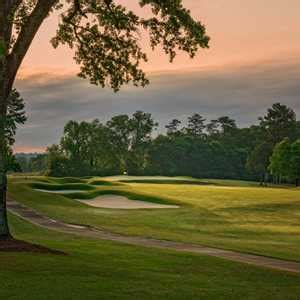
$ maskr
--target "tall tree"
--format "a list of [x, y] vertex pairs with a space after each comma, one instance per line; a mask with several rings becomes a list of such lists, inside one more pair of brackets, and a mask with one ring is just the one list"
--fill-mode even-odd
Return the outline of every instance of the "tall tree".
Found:
[[129, 153], [131, 142], [131, 132], [130, 119], [128, 115], [119, 115], [112, 118], [111, 120], [107, 122], [107, 126], [109, 130], [110, 137], [109, 139], [111, 148], [117, 159], [119, 163], [119, 168], [121, 173], [127, 172], [128, 166]]
[[85, 148], [87, 162], [91, 170], [95, 172], [100, 165], [104, 170], [107, 166], [107, 163], [112, 160], [111, 150], [112, 150], [108, 142], [109, 138], [109, 131], [106, 126], [100, 123], [98, 119], [91, 121], [91, 123], [87, 123], [87, 128], [88, 134], [87, 132], [86, 150]]
[[165, 127], [167, 130], [167, 134], [170, 136], [174, 135], [178, 135], [180, 133], [179, 129], [179, 125], [180, 126], [182, 122], [181, 121], [177, 119], [174, 119], [170, 121]]
[[290, 167], [290, 176], [295, 179], [295, 182], [297, 187], [299, 186], [300, 174], [300, 139], [298, 139], [291, 145], [291, 149], [290, 154], [291, 152], [291, 159], [290, 157], [291, 162]]
[[261, 127], [264, 133], [264, 139], [266, 140], [274, 146], [285, 138], [287, 137], [293, 139], [295, 138], [296, 130], [296, 115], [294, 111], [290, 108], [285, 105], [278, 103], [274, 103], [272, 107], [268, 109], [268, 113], [263, 117], [259, 118]]
[[259, 144], [258, 144], [250, 154], [247, 160], [246, 168], [247, 168], [249, 172], [260, 177], [261, 183], [261, 184], [265, 184], [268, 171], [269, 159], [272, 153], [273, 148], [271, 144], [267, 142], [263, 142]]
[[93, 144], [92, 137], [92, 132], [94, 129], [93, 123], [83, 122], [69, 121], [66, 125], [64, 129], [64, 135], [61, 140], [60, 146], [66, 157], [70, 162], [70, 166], [73, 166], [72, 170], [70, 170], [70, 175], [77, 176], [84, 175], [84, 171], [88, 169], [88, 165], [90, 164], [90, 151], [93, 149], [91, 145]]
[[35, 156], [30, 158], [29, 161], [29, 168], [31, 172], [38, 172], [43, 174], [44, 172], [44, 175], [47, 170], [47, 156], [44, 152], [43, 154], [38, 154]]
[[236, 121], [227, 116], [222, 116], [215, 120], [212, 120], [210, 124], [208, 124], [208, 130], [211, 131], [213, 132], [211, 133], [218, 133], [225, 134], [229, 133], [233, 130], [237, 128]]
[[49, 175], [58, 177], [61, 176], [68, 176], [68, 169], [69, 171], [68, 164], [68, 160], [64, 154], [60, 146], [58, 145], [53, 145], [49, 147], [48, 147], [46, 151], [47, 155], [47, 162], [48, 166], [47, 168], [49, 171]]
[[129, 122], [130, 129], [131, 133], [130, 152], [130, 159], [129, 161], [130, 165], [128, 170], [129, 172], [133, 171], [136, 174], [142, 174], [146, 166], [147, 151], [148, 151], [152, 136], [153, 130], [159, 125], [153, 119], [151, 114], [140, 111], [136, 111], [133, 115]]
[[291, 162], [291, 146], [289, 138], [285, 138], [284, 140], [279, 143], [275, 145], [270, 161], [269, 170], [270, 170], [272, 175], [277, 176], [279, 182], [280, 182], [282, 177], [286, 177], [288, 176], [290, 172]]
[[195, 137], [203, 137], [204, 133], [204, 129], [206, 128], [205, 121], [207, 120], [203, 118], [200, 114], [196, 113], [189, 117], [188, 118], [188, 124], [186, 130], [185, 128], [186, 133]]
[[175, 58], [177, 49], [186, 51], [193, 58], [200, 47], [207, 48], [209, 40], [203, 25], [192, 18], [189, 11], [184, 8], [181, 0], [138, 0], [141, 7], [150, 7], [153, 15], [148, 18], [142, 18], [113, 0], [0, 0], [0, 6], [0, 238], [4, 239], [10, 237], [6, 217], [6, 189], [7, 183], [5, 167], [6, 146], [5, 131], [7, 119], [8, 98], [11, 93], [17, 73], [23, 60], [27, 53], [36, 34], [47, 16], [57, 9], [61, 12], [60, 22], [56, 36], [52, 41], [54, 48], [64, 43], [75, 50], [74, 60], [81, 66], [79, 76], [89, 79], [91, 83], [103, 86], [110, 85], [116, 92], [124, 84], [131, 82], [136, 86], [144, 86], [149, 83], [145, 74], [140, 67], [140, 62], [147, 61], [147, 57], [140, 46], [140, 29], [148, 31], [152, 48], [161, 45], [163, 50], [169, 55], [171, 62]]

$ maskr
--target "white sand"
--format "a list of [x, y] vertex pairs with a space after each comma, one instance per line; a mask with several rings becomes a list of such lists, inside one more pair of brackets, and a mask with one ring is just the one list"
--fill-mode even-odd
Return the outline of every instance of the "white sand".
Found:
[[175, 205], [167, 205], [159, 204], [148, 202], [135, 200], [131, 200], [123, 196], [113, 195], [103, 195], [90, 200], [80, 200], [78, 199], [76, 200], [87, 205], [99, 208], [123, 209], [156, 209], [175, 208], [179, 208], [179, 206]]
[[61, 194], [69, 194], [76, 193], [85, 192], [82, 190], [51, 190], [37, 189], [33, 189], [36, 191], [48, 193]]

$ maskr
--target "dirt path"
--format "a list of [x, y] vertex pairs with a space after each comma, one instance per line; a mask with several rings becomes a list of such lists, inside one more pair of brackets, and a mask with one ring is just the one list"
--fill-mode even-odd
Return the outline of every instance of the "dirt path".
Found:
[[36, 225], [49, 229], [72, 234], [99, 239], [114, 241], [139, 246], [173, 250], [178, 251], [202, 254], [227, 259], [233, 261], [245, 263], [258, 266], [291, 272], [300, 273], [300, 263], [261, 256], [248, 254], [198, 245], [186, 243], [176, 242], [132, 236], [126, 236], [117, 234], [87, 226], [68, 224], [55, 220], [40, 214], [33, 210], [10, 199], [7, 204], [9, 211], [14, 214]]

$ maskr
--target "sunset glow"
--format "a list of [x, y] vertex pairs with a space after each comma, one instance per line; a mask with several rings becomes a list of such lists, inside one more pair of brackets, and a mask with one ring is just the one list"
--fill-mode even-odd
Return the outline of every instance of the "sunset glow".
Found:
[[[211, 38], [210, 49], [200, 50], [196, 58], [192, 60], [184, 54], [180, 53], [174, 63], [170, 64], [167, 57], [158, 50], [153, 52], [149, 47], [147, 40], [141, 40], [149, 57], [149, 63], [143, 67], [151, 76], [163, 78], [167, 74], [171, 76], [191, 72], [199, 72], [201, 78], [215, 70], [215, 74], [225, 73], [230, 74], [241, 68], [245, 72], [244, 68], [248, 66], [251, 72], [258, 71], [267, 64], [276, 65], [289, 65], [294, 66], [300, 63], [300, 34], [300, 25], [298, 13], [300, 9], [300, 2], [296, 0], [280, 1], [264, 0], [246, 1], [232, 0], [228, 1], [222, 0], [218, 1], [204, 0], [185, 0], [183, 4], [191, 10], [193, 15], [206, 25], [208, 34]], [[34, 89], [35, 85], [40, 86], [58, 78], [74, 78], [78, 68], [73, 61], [71, 51], [64, 46], [54, 50], [48, 41], [54, 36], [58, 19], [58, 15], [52, 15], [46, 21], [39, 32], [23, 64], [18, 76], [18, 85], [21, 91], [25, 84], [27, 88], [23, 91], [28, 105], [29, 122], [19, 132], [16, 147], [17, 151], [25, 149], [45, 149], [45, 142], [23, 145], [22, 137], [25, 131], [38, 126], [34, 114], [36, 98], [45, 96], [40, 88], [40, 95], [33, 95], [28, 89], [28, 84]], [[138, 10], [138, 1], [119, 0], [131, 9]], [[110, 92], [98, 89], [99, 98]], [[95, 88], [84, 84], [87, 94]], [[98, 110], [101, 114], [105, 110], [98, 101]], [[145, 93], [137, 91], [142, 103]], [[267, 101], [271, 104], [274, 99], [270, 97]], [[125, 94], [121, 93], [117, 96], [121, 99]], [[157, 88], [154, 81], [153, 86], [149, 90]], [[53, 133], [63, 129], [54, 128]], [[65, 90], [64, 99], [69, 96]], [[201, 102], [199, 98], [199, 110], [201, 110]], [[95, 113], [94, 118], [99, 117], [99, 113]], [[129, 111], [135, 110], [133, 104]], [[120, 105], [122, 105], [121, 101], [116, 98]], [[180, 83], [175, 83], [177, 88]], [[47, 104], [51, 106], [51, 101]], [[182, 112], [183, 117], [186, 112]]]

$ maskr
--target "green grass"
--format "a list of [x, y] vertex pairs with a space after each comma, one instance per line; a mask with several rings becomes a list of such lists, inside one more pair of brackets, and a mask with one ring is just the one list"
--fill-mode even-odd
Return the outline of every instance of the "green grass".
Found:
[[91, 185], [101, 186], [105, 185], [108, 186], [119, 185], [119, 184], [114, 182], [102, 180], [92, 180], [87, 183]]
[[51, 191], [68, 190], [80, 190], [85, 191], [92, 190], [95, 188], [94, 187], [88, 184], [78, 183], [73, 183], [59, 184], [43, 182], [34, 182], [30, 184], [31, 187], [35, 189], [42, 189]]
[[66, 177], [62, 178], [57, 178], [51, 177], [50, 179], [55, 182], [59, 184], [74, 183], [86, 183], [86, 180], [81, 178]]
[[120, 182], [127, 183], [141, 183], [160, 184], [183, 184], [202, 185], [206, 185], [213, 184], [206, 181], [187, 180], [166, 179], [161, 180], [159, 179], [142, 179], [138, 180], [130, 179], [123, 179], [125, 180], [120, 180]]
[[[222, 248], [293, 260], [300, 261], [300, 189], [289, 187], [272, 187], [264, 188], [253, 182], [226, 181], [222, 180], [203, 180], [211, 185], [173, 184], [134, 183], [123, 183], [119, 185], [105, 186], [97, 186], [94, 190], [72, 195], [62, 196], [37, 192], [32, 190], [29, 179], [11, 178], [10, 182], [9, 191], [17, 200], [49, 216], [66, 222], [91, 225], [127, 235], [135, 235], [202, 244]], [[140, 210], [136, 211], [103, 209], [94, 208], [77, 202], [67, 197], [88, 199], [104, 193], [114, 193], [124, 195], [130, 198], [162, 203], [182, 205], [180, 209], [149, 210]], [[113, 182], [124, 180], [138, 180], [137, 176], [133, 178], [120, 176], [118, 177], [96, 178], [88, 180], [109, 180]], [[141, 180], [152, 179], [168, 180], [164, 177], [160, 178], [146, 177]], [[189, 178], [183, 177], [181, 178], [168, 178], [174, 180], [185, 180]], [[32, 180], [37, 182], [37, 177]], [[50, 178], [39, 178], [43, 180]]]
[[154, 249], [143, 248], [110, 242], [85, 239], [73, 236], [45, 230], [34, 226], [15, 217], [9, 216], [15, 237], [67, 252], [66, 256], [42, 254], [0, 253], [0, 276], [1, 282], [0, 299], [19, 300], [60, 300], [137, 299], [168, 299], [172, 300], [193, 299], [234, 299], [263, 300], [267, 299], [278, 300], [299, 299], [300, 289], [300, 275], [264, 269], [205, 256]]

